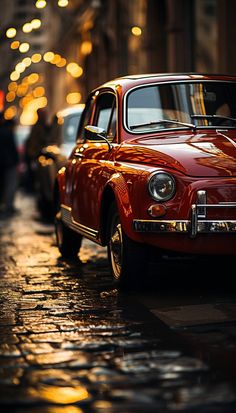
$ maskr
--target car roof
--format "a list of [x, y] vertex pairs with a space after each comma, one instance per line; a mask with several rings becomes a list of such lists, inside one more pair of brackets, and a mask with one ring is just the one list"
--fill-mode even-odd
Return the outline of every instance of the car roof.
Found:
[[204, 80], [204, 81], [208, 80], [219, 81], [236, 81], [236, 76], [232, 75], [220, 74], [212, 74], [190, 73], [148, 73], [146, 74], [128, 75], [116, 78], [110, 81], [105, 83], [96, 89], [107, 87], [116, 88], [114, 87], [120, 86], [126, 88], [128, 88], [148, 83], [153, 83], [187, 81], [199, 81]]

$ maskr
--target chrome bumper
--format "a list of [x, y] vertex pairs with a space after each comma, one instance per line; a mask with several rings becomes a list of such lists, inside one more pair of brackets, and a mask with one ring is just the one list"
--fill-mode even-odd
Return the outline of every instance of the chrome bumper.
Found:
[[205, 218], [206, 214], [208, 208], [236, 208], [236, 201], [231, 203], [207, 204], [193, 204], [191, 207], [191, 220], [164, 220], [160, 219], [156, 220], [141, 220], [137, 219], [133, 220], [133, 227], [134, 231], [139, 232], [166, 233], [188, 233], [193, 239], [199, 233], [236, 233], [236, 220], [209, 220]]

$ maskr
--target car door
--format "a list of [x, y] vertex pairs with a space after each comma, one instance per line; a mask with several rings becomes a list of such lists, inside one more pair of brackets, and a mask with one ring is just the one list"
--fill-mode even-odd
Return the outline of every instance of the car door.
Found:
[[[98, 137], [86, 139], [84, 133], [86, 122], [84, 122], [82, 130], [80, 132], [83, 137], [83, 142], [79, 143], [73, 154], [72, 162], [74, 162], [75, 170], [73, 177], [72, 206], [72, 211], [73, 219], [81, 225], [96, 230], [99, 228], [99, 209], [101, 196], [104, 185], [104, 171], [112, 169], [110, 164], [112, 155], [108, 143], [104, 140]], [[108, 141], [114, 141], [116, 133], [116, 98], [114, 93], [110, 91], [101, 91], [96, 97], [90, 125], [97, 126], [106, 130]]]
[[68, 159], [65, 174], [65, 203], [68, 207], [72, 207], [73, 192], [73, 188], [74, 176], [79, 168], [82, 157], [83, 145], [85, 139], [84, 134], [84, 128], [90, 121], [92, 115], [94, 102], [94, 95], [91, 95], [88, 99], [83, 112], [81, 116], [81, 121], [80, 121], [78, 133], [76, 137], [75, 147], [74, 148]]

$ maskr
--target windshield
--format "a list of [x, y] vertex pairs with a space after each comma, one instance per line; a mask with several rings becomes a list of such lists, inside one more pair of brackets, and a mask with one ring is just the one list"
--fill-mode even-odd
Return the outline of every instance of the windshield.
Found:
[[193, 82], [153, 85], [140, 87], [133, 90], [127, 95], [126, 116], [126, 126], [134, 133], [152, 132], [157, 130], [179, 128], [186, 128], [190, 125], [197, 127], [229, 127], [236, 128], [236, 83], [231, 82], [209, 81], [204, 82]]

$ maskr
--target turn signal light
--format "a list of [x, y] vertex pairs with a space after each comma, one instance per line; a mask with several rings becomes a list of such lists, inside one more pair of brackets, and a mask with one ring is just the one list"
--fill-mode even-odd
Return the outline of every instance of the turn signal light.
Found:
[[148, 213], [153, 217], [160, 217], [164, 215], [165, 215], [166, 211], [166, 206], [162, 204], [153, 204], [155, 205], [151, 205], [148, 209]]

